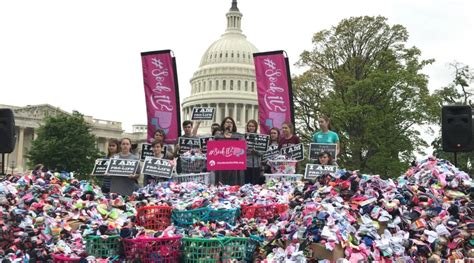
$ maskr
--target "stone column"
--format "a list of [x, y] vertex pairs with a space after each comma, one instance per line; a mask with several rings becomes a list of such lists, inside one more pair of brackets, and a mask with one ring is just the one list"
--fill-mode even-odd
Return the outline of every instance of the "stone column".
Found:
[[224, 118], [228, 116], [229, 114], [229, 110], [228, 103], [225, 103], [225, 114]]
[[36, 140], [38, 136], [37, 131], [36, 133], [36, 129], [33, 129], [33, 140]]
[[236, 103], [234, 103], [233, 118], [236, 123], [237, 123], [237, 108], [238, 108]]
[[250, 105], [250, 107], [249, 120], [252, 119], [254, 119], [254, 106], [252, 105]]
[[17, 168], [19, 168], [23, 171], [24, 170], [23, 165], [23, 156], [24, 138], [24, 127], [19, 127], [18, 145], [17, 152]]
[[247, 121], [245, 117], [246, 113], [246, 104], [242, 104], [241, 119], [241, 123], [247, 124], [246, 123]]
[[258, 121], [259, 116], [258, 115], [258, 105], [254, 105], [255, 109], [255, 117], [254, 115], [255, 119], [256, 120]]
[[103, 138], [105, 139], [104, 148], [105, 146], [105, 151], [104, 151], [107, 155], [109, 143], [109, 138]]
[[216, 107], [215, 122], [220, 123], [221, 123], [222, 119], [221, 113], [221, 109], [219, 103], [216, 103]]

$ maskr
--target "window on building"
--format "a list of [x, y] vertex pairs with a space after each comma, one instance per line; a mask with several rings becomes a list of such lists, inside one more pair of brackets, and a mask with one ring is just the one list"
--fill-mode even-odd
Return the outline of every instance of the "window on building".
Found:
[[253, 81], [251, 84], [251, 92], [255, 92], [254, 83]]
[[241, 82], [239, 79], [238, 81], [237, 84], [238, 82], [237, 86], [237, 90], [240, 91], [241, 89]]
[[226, 80], [223, 80], [223, 85], [222, 83], [223, 89], [224, 90], [226, 90]]
[[245, 81], [245, 85], [244, 88], [245, 86], [245, 91], [248, 91], [248, 81]]
[[219, 81], [217, 80], [216, 79], [215, 85], [215, 89], [218, 90], [218, 85]]
[[230, 80], [230, 90], [233, 90], [233, 80]]

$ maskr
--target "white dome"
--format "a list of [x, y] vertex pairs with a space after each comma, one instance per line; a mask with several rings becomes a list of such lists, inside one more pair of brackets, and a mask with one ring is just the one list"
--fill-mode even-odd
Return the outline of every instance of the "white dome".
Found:
[[220, 63], [231, 63], [248, 64], [253, 66], [253, 53], [258, 52], [258, 49], [251, 43], [246, 39], [246, 36], [240, 33], [224, 33], [220, 39], [211, 44], [202, 57], [200, 67], [211, 64]]
[[247, 40], [241, 29], [241, 21], [242, 15], [237, 7], [237, 1], [233, 0], [231, 10], [226, 14], [227, 22], [227, 28], [225, 32], [217, 41], [213, 42], [202, 56], [200, 66], [194, 73], [190, 81], [191, 87], [191, 95], [183, 100], [182, 107], [182, 119], [190, 119], [193, 107], [212, 107], [216, 109], [216, 113], [212, 121], [206, 121], [201, 124], [199, 133], [209, 133], [208, 129], [213, 121], [220, 123], [224, 117], [229, 116], [233, 117], [239, 131], [243, 131], [247, 121], [251, 119], [258, 119], [258, 104], [256, 86], [255, 69], [253, 59], [253, 53], [259, 52], [257, 48]]

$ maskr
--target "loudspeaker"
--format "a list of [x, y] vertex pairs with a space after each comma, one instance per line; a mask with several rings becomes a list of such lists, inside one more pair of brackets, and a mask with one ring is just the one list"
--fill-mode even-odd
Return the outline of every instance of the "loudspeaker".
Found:
[[465, 105], [461, 105], [457, 106], [443, 106], [442, 111], [442, 143], [443, 151], [448, 152], [466, 152], [471, 151], [474, 149], [472, 113], [472, 107]]
[[14, 151], [16, 139], [15, 138], [15, 126], [14, 117], [13, 113], [11, 109], [0, 109], [0, 153], [10, 153]]

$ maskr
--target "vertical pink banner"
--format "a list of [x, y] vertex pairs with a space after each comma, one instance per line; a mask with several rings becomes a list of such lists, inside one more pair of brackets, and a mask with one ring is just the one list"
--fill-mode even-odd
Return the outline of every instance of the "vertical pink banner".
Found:
[[153, 135], [156, 129], [162, 129], [166, 133], [164, 144], [176, 144], [181, 133], [180, 128], [180, 113], [179, 94], [175, 59], [171, 54], [170, 50], [159, 51], [145, 52], [141, 53], [146, 103], [147, 110], [148, 130], [147, 138], [150, 143], [153, 139]]
[[284, 51], [271, 51], [273, 52], [255, 53], [254, 56], [259, 108], [259, 118], [260, 132], [263, 134], [269, 134], [269, 130], [274, 127], [281, 128], [283, 122], [288, 121], [294, 123], [293, 104], [290, 75], [288, 61], [285, 55]]

